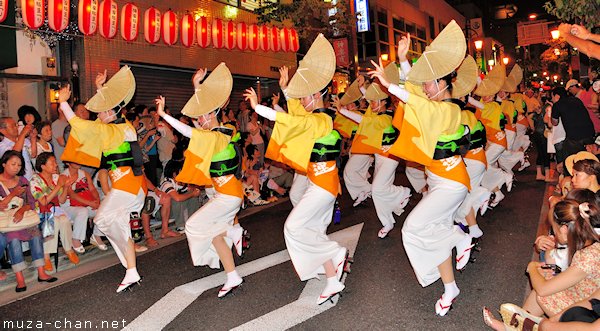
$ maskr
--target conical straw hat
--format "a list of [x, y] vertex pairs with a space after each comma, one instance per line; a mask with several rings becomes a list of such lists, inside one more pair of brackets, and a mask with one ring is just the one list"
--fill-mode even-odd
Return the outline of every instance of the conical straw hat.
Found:
[[500, 89], [504, 83], [506, 76], [506, 69], [504, 65], [497, 65], [492, 69], [479, 85], [473, 93], [477, 95], [482, 97], [495, 95]]
[[321, 34], [319, 34], [308, 51], [303, 59], [299, 63], [298, 69], [290, 81], [286, 90], [287, 95], [292, 98], [301, 98], [318, 92], [327, 86], [330, 82], [335, 72], [336, 64], [336, 57], [332, 46], [328, 40]]
[[510, 92], [510, 93], [518, 91], [517, 90], [517, 88], [521, 81], [523, 77], [523, 71], [519, 65], [515, 63], [515, 65], [508, 76], [507, 77], [501, 89], [503, 91]]
[[452, 98], [459, 98], [464, 96], [468, 94], [476, 87], [477, 81], [478, 68], [476, 63], [472, 56], [468, 55], [457, 70], [457, 76], [455, 80], [452, 84]]
[[367, 89], [365, 95], [365, 99], [369, 101], [383, 100], [387, 98], [388, 96], [381, 88], [379, 84], [375, 83], [372, 83]]
[[416, 83], [422, 83], [435, 80], [443, 77], [454, 71], [461, 63], [465, 57], [466, 49], [466, 43], [464, 33], [458, 24], [453, 19], [440, 33], [425, 50], [413, 67], [408, 75], [407, 80]]
[[196, 118], [200, 116], [211, 112], [221, 107], [228, 99], [232, 91], [233, 79], [229, 69], [224, 62], [221, 62], [209, 75], [195, 92], [193, 96], [188, 101], [181, 111], [185, 115], [189, 117]]
[[87, 102], [86, 107], [89, 110], [93, 112], [98, 113], [113, 109], [119, 106], [124, 107], [132, 98], [135, 92], [136, 86], [135, 79], [129, 66], [123, 66], [116, 74], [112, 76], [94, 96]]
[[355, 80], [346, 90], [340, 101], [343, 106], [345, 106], [360, 99], [362, 96], [362, 94], [359, 88], [358, 80]]
[[398, 85], [400, 82], [400, 72], [398, 66], [395, 62], [391, 62], [391, 63], [387, 65], [384, 69], [385, 78], [392, 84]]

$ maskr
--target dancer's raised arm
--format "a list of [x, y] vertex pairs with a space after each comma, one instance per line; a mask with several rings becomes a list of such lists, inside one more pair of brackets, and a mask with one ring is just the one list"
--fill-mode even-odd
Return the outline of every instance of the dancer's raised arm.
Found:
[[68, 83], [67, 85], [61, 88], [59, 92], [59, 97], [58, 97], [60, 105], [60, 108], [65, 116], [67, 121], [76, 116], [69, 104], [67, 102], [71, 95], [71, 91], [70, 86]]
[[176, 119], [164, 112], [165, 100], [164, 96], [159, 96], [155, 101], [157, 108], [157, 113], [160, 116], [175, 129], [179, 132], [184, 136], [191, 139], [192, 133], [192, 128]]
[[340, 99], [336, 96], [334, 96], [333, 100], [333, 104], [336, 108], [338, 112], [339, 113], [351, 120], [357, 123], [361, 123], [362, 119], [363, 116], [361, 114], [347, 110], [348, 109], [341, 105], [341, 103]]
[[258, 104], [258, 98], [256, 93], [253, 88], [248, 88], [244, 94], [245, 100], [250, 102], [251, 107], [255, 110], [257, 114], [272, 121], [275, 121], [277, 112], [274, 109]]

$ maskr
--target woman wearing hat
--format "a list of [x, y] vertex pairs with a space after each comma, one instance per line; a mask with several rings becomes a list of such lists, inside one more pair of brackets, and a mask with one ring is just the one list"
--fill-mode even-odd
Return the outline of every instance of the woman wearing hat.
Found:
[[281, 113], [265, 106], [259, 105], [254, 89], [248, 89], [244, 95], [258, 114], [276, 122], [266, 155], [269, 158], [287, 164], [296, 170], [294, 185], [305, 191], [299, 201], [295, 204], [284, 225], [284, 236], [289, 254], [296, 271], [302, 281], [317, 277], [318, 273], [325, 273], [328, 282], [317, 300], [317, 304], [322, 304], [342, 291], [346, 286], [341, 282], [348, 250], [326, 236], [327, 226], [331, 223], [335, 199], [340, 192], [340, 186], [336, 160], [340, 153], [341, 137], [333, 128], [332, 114], [328, 113], [323, 104], [323, 91], [330, 82], [335, 70], [335, 54], [331, 45], [321, 33], [316, 39], [299, 66], [289, 85], [281, 84], [288, 101], [288, 113]]
[[344, 116], [359, 124], [351, 149], [353, 154], [374, 155], [375, 161], [375, 168], [372, 183], [372, 196], [378, 218], [383, 226], [378, 233], [379, 238], [385, 238], [394, 227], [395, 221], [393, 214], [401, 215], [410, 197], [410, 189], [394, 185], [395, 174], [398, 163], [388, 151], [391, 146], [396, 140], [398, 136], [398, 130], [392, 126], [392, 117], [386, 114], [386, 110], [388, 95], [382, 91], [378, 83], [373, 83], [366, 90], [365, 98], [370, 103], [367, 112], [363, 115], [348, 111], [337, 102], [338, 111]]
[[118, 113], [131, 99], [135, 91], [135, 79], [129, 67], [124, 65], [105, 85], [106, 72], [97, 75], [96, 82], [97, 94], [88, 101], [86, 108], [98, 114], [99, 121], [84, 120], [76, 116], [67, 102], [71, 92], [68, 86], [62, 89], [59, 94], [60, 106], [72, 129], [61, 160], [99, 168], [103, 157], [106, 161], [101, 166], [108, 168], [112, 183], [112, 188], [108, 195], [102, 200], [93, 221], [107, 237], [124, 267], [126, 267], [126, 274], [116, 291], [119, 293], [140, 282], [141, 278], [137, 270], [134, 243], [131, 237], [130, 220], [129, 214], [142, 209], [147, 190], [145, 184], [142, 167], [143, 162], [135, 128]]
[[[459, 150], [468, 131], [461, 123], [461, 108], [450, 101], [452, 94], [452, 82], [456, 76], [455, 70], [465, 58], [466, 46], [463, 32], [455, 21], [451, 21], [448, 25], [429, 46], [411, 70], [406, 57], [410, 43], [410, 35], [403, 37], [398, 46], [398, 54], [402, 69], [405, 73], [409, 70], [405, 87], [388, 83], [382, 66], [372, 62], [377, 69], [369, 73], [373, 77], [377, 77], [383, 85], [403, 102], [404, 115], [398, 139], [389, 151], [399, 157], [425, 165], [429, 192], [408, 215], [402, 230], [404, 247], [420, 284], [424, 287], [429, 285], [441, 278], [445, 289], [444, 293], [435, 304], [435, 313], [441, 316], [446, 315], [460, 291], [455, 282], [452, 267], [452, 249], [457, 248], [456, 269], [462, 269], [469, 260], [472, 246], [470, 237], [453, 224], [453, 216], [467, 195], [470, 184], [469, 176]], [[410, 82], [423, 83], [421, 87]]]
[[194, 118], [198, 118], [199, 128], [193, 128], [166, 114], [164, 110], [165, 100], [162, 96], [157, 99], [157, 112], [163, 119], [184, 136], [191, 139], [185, 157], [183, 168], [177, 177], [176, 181], [202, 186], [213, 186], [216, 194], [186, 221], [185, 228], [192, 260], [195, 266], [207, 265], [211, 268], [218, 269], [221, 262], [228, 277], [223, 287], [219, 290], [218, 297], [223, 297], [238, 287], [243, 281], [236, 270], [231, 249], [234, 245], [238, 256], [243, 256], [243, 241], [244, 229], [238, 224], [234, 224], [235, 217], [241, 206], [244, 195], [241, 180], [240, 154], [235, 144], [238, 136], [231, 127], [220, 126], [217, 116], [218, 110], [228, 101], [232, 88], [233, 80], [230, 72], [225, 63], [221, 63], [212, 72], [201, 85], [200, 83], [207, 73], [206, 69], [199, 69], [193, 77], [195, 93], [182, 109], [182, 114]]

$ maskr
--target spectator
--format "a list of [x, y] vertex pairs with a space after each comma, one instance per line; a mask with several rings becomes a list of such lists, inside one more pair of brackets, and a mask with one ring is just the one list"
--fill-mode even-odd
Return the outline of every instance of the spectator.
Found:
[[36, 131], [39, 136], [37, 140], [37, 145], [36, 152], [37, 152], [34, 156], [33, 151], [29, 151], [32, 158], [33, 163], [35, 163], [36, 156], [44, 152], [54, 153], [54, 149], [51, 143], [52, 138], [52, 134], [51, 123], [46, 121], [41, 121], [36, 124]]
[[2, 117], [0, 120], [0, 132], [4, 137], [0, 143], [0, 155], [2, 155], [9, 150], [14, 150], [22, 153], [25, 162], [24, 166], [25, 170], [24, 177], [29, 180], [33, 177], [33, 172], [30, 154], [28, 151], [32, 149], [32, 142], [26, 137], [29, 136], [35, 140], [33, 127], [32, 123], [25, 126], [19, 135], [17, 125], [14, 119], [7, 117]]
[[[149, 190], [144, 205], [141, 216], [143, 229], [146, 240], [146, 246], [151, 247], [159, 245], [159, 243], [155, 240], [150, 227], [150, 219], [155, 216], [160, 209], [160, 213], [162, 225], [160, 238], [164, 239], [168, 237], [177, 237], [181, 235], [169, 230], [169, 224], [172, 205], [172, 200], [170, 196], [152, 184], [146, 176], [145, 180]], [[155, 208], [149, 208], [153, 206]]]
[[247, 124], [247, 128], [250, 135], [251, 144], [254, 145], [260, 154], [259, 159], [259, 165], [262, 167], [264, 163], [265, 143], [262, 135], [260, 122], [258, 124], [258, 115], [256, 112], [252, 112], [249, 123]]
[[156, 112], [153, 112], [152, 115], [155, 121], [157, 130], [157, 134], [159, 134], [161, 138], [156, 143], [158, 151], [159, 160], [163, 169], [166, 165], [168, 161], [172, 159], [173, 149], [174, 151], [177, 142], [177, 138], [174, 134], [173, 131], [169, 125], [160, 119]]
[[244, 132], [249, 132], [248, 125], [251, 119], [250, 118], [250, 111], [246, 102], [242, 100], [239, 104], [239, 108], [237, 118], [237, 123], [239, 127], [239, 132], [246, 133]]
[[528, 106], [528, 112], [527, 114], [530, 127], [533, 131], [531, 138], [535, 147], [537, 152], [536, 167], [536, 180], [543, 181], [547, 178], [550, 178], [550, 159], [547, 150], [547, 146], [548, 144], [547, 139], [544, 134], [547, 128], [544, 118], [546, 114], [546, 107], [542, 108], [540, 104], [536, 99], [532, 98], [533, 94], [531, 90], [528, 90], [525, 94], [525, 99]]
[[25, 125], [30, 124], [34, 126], [41, 121], [41, 117], [37, 110], [33, 107], [28, 105], [22, 105], [18, 110], [18, 122], [19, 134]]
[[565, 89], [561, 87], [556, 87], [552, 92], [552, 100], [554, 103], [552, 107], [552, 125], [556, 126], [562, 121], [566, 134], [566, 138], [563, 145], [560, 160], [557, 149], [557, 164], [562, 163], [567, 156], [574, 154], [585, 149], [585, 145], [593, 143], [594, 139], [594, 128], [588, 112], [581, 100], [568, 95]]
[[[201, 191], [197, 188], [190, 188], [187, 184], [178, 182], [175, 179], [183, 167], [183, 162], [172, 160], [167, 163], [163, 172], [164, 178], [160, 186], [160, 190], [164, 192], [172, 198], [172, 214], [174, 214], [176, 221], [176, 230], [181, 233], [185, 230], [185, 223], [189, 217], [197, 210], [200, 208], [199, 198]], [[163, 232], [161, 238], [173, 236], [171, 231]]]
[[[64, 168], [61, 159], [66, 144], [66, 140], [64, 138], [64, 133], [67, 126], [69, 125], [62, 111], [59, 106], [58, 115], [59, 117], [52, 123], [51, 127], [53, 136], [52, 143], [57, 161], [59, 166], [59, 170], [62, 171]], [[79, 103], [74, 106], [75, 110], [79, 107], [85, 107], [83, 104]]]
[[[24, 176], [24, 160], [21, 153], [14, 151], [7, 151], [0, 159], [0, 197], [3, 199], [0, 202], [0, 210], [6, 211], [11, 210], [18, 209], [14, 214], [14, 222], [21, 222], [27, 211], [35, 210], [35, 201], [29, 189], [29, 183]], [[17, 282], [16, 292], [26, 291], [26, 287], [23, 272], [26, 268], [21, 242], [27, 241], [30, 247], [33, 267], [37, 267], [38, 281], [43, 282], [55, 282], [57, 279], [46, 274], [44, 267], [44, 260], [43, 239], [37, 225], [21, 230], [4, 233], [0, 233], [0, 252], [4, 252], [4, 249], [8, 244], [11, 263]]]
[[161, 139], [161, 134], [157, 130], [157, 124], [154, 119], [156, 112], [156, 107], [149, 108], [150, 119], [151, 117], [150, 127], [140, 142], [140, 147], [145, 150], [148, 157], [148, 162], [144, 162], [144, 168], [146, 176], [155, 186], [158, 185], [158, 169], [159, 161], [158, 150], [156, 145], [159, 139]]
[[37, 211], [41, 213], [48, 213], [50, 212], [54, 214], [54, 234], [44, 242], [45, 264], [45, 270], [49, 271], [53, 270], [50, 258], [50, 254], [57, 253], [58, 245], [58, 236], [60, 235], [61, 242], [64, 250], [70, 261], [74, 264], [79, 264], [79, 258], [72, 249], [73, 245], [76, 244], [73, 236], [71, 222], [60, 205], [67, 200], [68, 187], [72, 185], [74, 181], [66, 176], [58, 174], [58, 166], [55, 156], [51, 153], [42, 153], [37, 157], [35, 166], [37, 173], [31, 178], [31, 193], [38, 203]]
[[583, 89], [577, 80], [571, 79], [566, 83], [565, 87], [568, 92], [572, 95], [580, 99], [586, 108], [594, 126], [594, 129], [596, 133], [600, 132], [600, 119], [598, 116], [598, 98], [595, 92], [591, 90]]
[[288, 190], [290, 189], [293, 183], [294, 176], [289, 167], [285, 164], [274, 161], [269, 161], [269, 169], [267, 187], [275, 191], [281, 197], [286, 195]]

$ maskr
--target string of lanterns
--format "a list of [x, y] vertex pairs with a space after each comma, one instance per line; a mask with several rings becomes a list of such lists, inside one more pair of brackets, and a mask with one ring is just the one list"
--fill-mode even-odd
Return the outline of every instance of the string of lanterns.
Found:
[[[211, 46], [217, 48], [248, 50], [254, 51], [258, 50], [278, 52], [297, 52], [299, 48], [299, 41], [297, 31], [292, 28], [250, 24], [243, 22], [224, 21], [219, 18], [210, 19], [203, 16], [195, 20], [193, 15], [188, 12], [180, 17], [170, 9], [163, 13], [155, 7], [150, 7], [143, 14], [144, 39], [150, 44], [156, 44], [161, 38], [165, 44], [171, 46], [177, 44], [180, 38], [183, 47], [191, 47], [195, 43], [200, 47], [205, 48]], [[77, 21], [79, 30], [83, 35], [88, 36], [98, 33], [106, 39], [113, 39], [119, 30], [123, 40], [130, 42], [135, 41], [139, 34], [139, 27], [142, 16], [138, 7], [130, 1], [121, 7], [120, 16], [118, 4], [115, 0], [78, 0], [78, 17]], [[62, 32], [69, 26], [70, 0], [47, 0], [48, 27], [58, 33]], [[21, 0], [21, 12], [24, 24], [31, 30], [35, 30], [41, 27], [45, 20], [45, 0]], [[0, 23], [6, 19], [8, 0], [0, 0]]]

